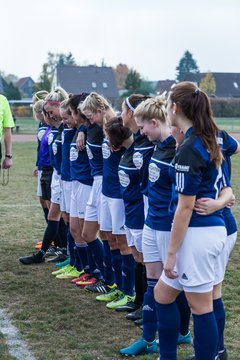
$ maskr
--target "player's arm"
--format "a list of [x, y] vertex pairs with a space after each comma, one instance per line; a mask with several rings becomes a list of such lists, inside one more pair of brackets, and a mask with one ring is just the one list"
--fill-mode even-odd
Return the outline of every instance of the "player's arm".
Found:
[[174, 268], [176, 260], [176, 254], [184, 238], [187, 231], [192, 214], [194, 207], [196, 196], [191, 196], [179, 194], [177, 208], [174, 217], [173, 221], [173, 225], [171, 233], [171, 238], [169, 243], [167, 255], [166, 260], [164, 264], [164, 270], [167, 277], [172, 278], [176, 278], [178, 275], [174, 272]]
[[226, 187], [221, 190], [219, 197], [217, 198], [219, 199], [203, 198], [197, 199], [194, 206], [194, 209], [198, 214], [203, 215], [208, 215], [213, 213], [225, 207], [230, 207], [233, 205], [235, 197], [234, 196], [231, 187]]
[[12, 165], [12, 160], [10, 157], [12, 154], [12, 137], [11, 128], [5, 127], [7, 128], [3, 128], [4, 139], [5, 151], [5, 158], [4, 158], [2, 166], [3, 166], [3, 169], [7, 169], [11, 167]]

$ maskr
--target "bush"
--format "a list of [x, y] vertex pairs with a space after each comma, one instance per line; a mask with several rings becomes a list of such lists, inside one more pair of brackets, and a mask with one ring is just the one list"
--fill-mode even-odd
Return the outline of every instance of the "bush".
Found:
[[213, 112], [215, 117], [240, 117], [240, 98], [210, 98], [211, 103]]

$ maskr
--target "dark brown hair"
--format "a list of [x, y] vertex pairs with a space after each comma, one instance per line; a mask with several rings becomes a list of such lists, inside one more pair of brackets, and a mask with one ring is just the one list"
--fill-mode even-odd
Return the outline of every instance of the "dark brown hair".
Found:
[[121, 148], [123, 142], [129, 138], [132, 134], [131, 130], [123, 125], [121, 117], [115, 117], [108, 121], [105, 125], [105, 131], [108, 137], [110, 144], [113, 148], [117, 150], [117, 149]]
[[[133, 94], [124, 100], [124, 104], [128, 107], [127, 108], [131, 110], [136, 109], [136, 108], [141, 102], [146, 100], [150, 98], [151, 98], [151, 96], [139, 94]], [[128, 102], [129, 102], [133, 109], [132, 109], [129, 107]]]
[[214, 161], [217, 166], [221, 164], [222, 156], [221, 151], [216, 139], [218, 131], [218, 128], [214, 120], [210, 103], [209, 99], [205, 92], [201, 91], [194, 83], [190, 82], [180, 82], [172, 87], [170, 92], [169, 97], [172, 103], [176, 103], [177, 106], [179, 106], [182, 112], [186, 117], [192, 121], [193, 125], [193, 129], [195, 134], [200, 137], [204, 145], [210, 153], [210, 157], [212, 161]]

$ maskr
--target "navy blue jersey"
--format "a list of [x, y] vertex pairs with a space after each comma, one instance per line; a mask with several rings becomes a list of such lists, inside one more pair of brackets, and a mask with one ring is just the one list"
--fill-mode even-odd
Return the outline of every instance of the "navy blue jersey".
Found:
[[52, 146], [58, 134], [58, 129], [54, 127], [53, 126], [49, 134], [48, 135], [48, 140], [49, 152], [50, 162], [52, 167], [55, 168], [56, 168], [55, 160]]
[[76, 145], [76, 141], [78, 134], [78, 132], [76, 132], [70, 146], [70, 175], [72, 180], [76, 180], [84, 184], [89, 185], [91, 186], [93, 182], [93, 178], [91, 174], [91, 170], [89, 162], [89, 160], [86, 149], [81, 150], [81, 151], [77, 149]]
[[[222, 151], [224, 159], [226, 163], [226, 170], [228, 178], [231, 179], [231, 161], [230, 157], [236, 152], [238, 146], [238, 142], [225, 131], [224, 130], [220, 131], [219, 131], [217, 140], [219, 145], [221, 146]], [[234, 217], [229, 208], [224, 208], [223, 210], [223, 214], [227, 231], [227, 235], [231, 235], [237, 231], [237, 225]]]
[[140, 171], [136, 167], [133, 162], [134, 146], [134, 142], [131, 147], [124, 152], [121, 158], [118, 168], [118, 173], [120, 185], [120, 188], [125, 207], [125, 224], [128, 228], [133, 229], [142, 229], [144, 225], [144, 208], [143, 197], [140, 184], [141, 184]]
[[171, 135], [166, 140], [162, 142], [158, 142], [155, 148], [149, 164], [148, 198], [148, 202], [149, 204], [147, 216], [145, 221], [146, 225], [155, 230], [162, 231], [170, 231], [173, 217], [173, 214], [170, 214], [168, 210], [172, 195], [172, 183], [169, 174], [169, 170], [172, 161], [175, 155], [176, 149], [176, 143], [175, 139]]
[[61, 174], [61, 179], [65, 181], [71, 181], [70, 168], [70, 161], [69, 157], [70, 151], [70, 145], [74, 136], [76, 132], [76, 128], [70, 129], [72, 128], [64, 128], [63, 132], [62, 133], [62, 155]]
[[93, 124], [88, 127], [87, 132], [87, 137], [86, 146], [87, 154], [88, 156], [91, 169], [91, 175], [93, 176], [102, 175], [103, 173], [103, 165], [102, 148], [102, 144], [104, 136], [102, 128], [96, 124]]
[[113, 198], [118, 198], [118, 199], [122, 198], [121, 192], [120, 189], [120, 185], [118, 175], [118, 166], [124, 150], [123, 148], [120, 150], [116, 151], [112, 151], [109, 145], [109, 141], [105, 138], [103, 141], [102, 145], [103, 167], [103, 173], [102, 192], [105, 196]]
[[37, 153], [36, 165], [38, 168], [38, 170], [41, 170], [42, 168], [43, 167], [39, 165], [39, 160], [40, 144], [43, 136], [47, 128], [47, 125], [45, 123], [41, 123], [40, 121], [38, 128], [37, 139], [38, 140]]
[[[170, 167], [170, 175], [174, 182], [176, 192], [182, 194], [192, 196], [196, 196], [196, 199], [204, 197], [214, 199], [218, 198], [222, 186], [223, 176], [222, 167], [217, 168], [213, 161], [210, 160], [210, 155], [199, 137], [194, 134], [192, 127], [185, 133], [185, 139], [178, 149], [172, 163], [173, 167]], [[193, 211], [190, 221], [189, 227], [221, 226], [225, 226], [224, 220], [222, 215], [222, 211], [218, 211], [210, 215], [202, 216]]]
[[147, 136], [143, 135], [141, 135], [139, 130], [139, 132], [138, 133], [134, 135], [134, 150], [133, 161], [136, 167], [140, 170], [141, 182], [141, 190], [144, 195], [149, 195], [147, 194], [148, 182], [148, 165], [154, 149], [154, 147], [153, 143], [148, 140]]

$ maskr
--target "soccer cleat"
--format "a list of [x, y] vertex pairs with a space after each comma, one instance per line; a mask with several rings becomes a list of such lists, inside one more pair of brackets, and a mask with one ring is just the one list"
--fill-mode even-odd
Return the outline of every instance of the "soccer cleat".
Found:
[[119, 297], [122, 293], [121, 291], [115, 288], [114, 288], [108, 292], [109, 293], [98, 295], [96, 298], [96, 300], [106, 302], [111, 302]]
[[82, 274], [78, 277], [71, 280], [70, 282], [76, 285], [76, 282], [82, 281], [83, 278], [84, 280], [87, 275], [90, 275], [84, 272], [83, 274]]
[[62, 254], [62, 250], [60, 248], [53, 246], [51, 246], [47, 251], [45, 255], [45, 257], [58, 256], [61, 252]]
[[223, 351], [219, 352], [218, 351], [218, 355], [217, 360], [228, 360], [228, 355], [226, 347]]
[[182, 335], [179, 333], [177, 344], [179, 345], [182, 344], [191, 344], [192, 342], [192, 337], [190, 331], [185, 335]]
[[104, 294], [109, 293], [112, 289], [116, 288], [116, 284], [110, 285], [105, 284], [104, 280], [100, 279], [95, 283], [96, 284], [89, 285], [85, 287], [85, 290], [90, 292]]
[[133, 344], [126, 348], [120, 349], [119, 352], [121, 355], [130, 356], [134, 356], [142, 354], [153, 354], [158, 352], [156, 341], [156, 340], [151, 341], [153, 342], [147, 342], [144, 338], [140, 338], [140, 339], [133, 343]]
[[22, 264], [27, 265], [43, 263], [45, 261], [44, 257], [36, 256], [38, 255], [34, 254], [33, 255], [22, 257], [19, 258], [19, 260]]
[[126, 319], [134, 321], [142, 318], [142, 307], [139, 307], [138, 309], [130, 313], [125, 316], [126, 318]]
[[139, 304], [138, 306], [134, 301], [131, 301], [126, 304], [127, 305], [120, 306], [117, 308], [116, 309], [117, 312], [129, 312], [137, 310], [139, 308]]
[[73, 266], [69, 264], [65, 266], [60, 269], [56, 270], [52, 272], [52, 275], [57, 275], [67, 272], [72, 268], [73, 268]]
[[134, 323], [136, 326], [140, 326], [140, 328], [143, 324], [143, 321], [142, 317], [134, 321]]
[[69, 258], [68, 257], [68, 256], [61, 251], [61, 253], [59, 250], [59, 254], [55, 257], [48, 260], [49, 263], [59, 262], [64, 261]]
[[114, 300], [106, 305], [107, 308], [111, 309], [115, 309], [121, 306], [125, 305], [130, 302], [135, 300], [135, 296], [132, 296], [126, 295], [122, 293], [119, 297]]
[[76, 283], [77, 286], [86, 287], [86, 286], [95, 284], [98, 280], [99, 279], [97, 279], [91, 275], [89, 273], [87, 278], [86, 276], [84, 279], [77, 282]]
[[65, 266], [70, 264], [70, 258], [69, 256], [66, 260], [57, 264], [55, 264], [55, 266], [61, 268], [65, 267]]
[[84, 270], [80, 271], [79, 271], [74, 267], [73, 266], [70, 270], [61, 274], [56, 275], [56, 278], [61, 279], [67, 279], [76, 278], [80, 276], [83, 271]]

